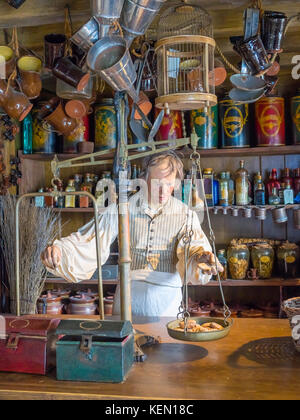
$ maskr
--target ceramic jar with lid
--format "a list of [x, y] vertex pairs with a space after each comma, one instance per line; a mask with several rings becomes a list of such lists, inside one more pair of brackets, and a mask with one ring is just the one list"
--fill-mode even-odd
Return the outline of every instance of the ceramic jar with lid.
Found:
[[49, 290], [46, 294], [42, 294], [40, 298], [38, 299], [37, 306], [38, 314], [48, 314], [55, 315], [62, 314], [63, 310], [62, 297], [55, 294], [52, 294]]
[[277, 248], [277, 257], [279, 274], [285, 278], [296, 278], [299, 271], [299, 267], [300, 253], [299, 246], [293, 243], [286, 242], [281, 245]]
[[68, 312], [69, 314], [80, 315], [95, 315], [97, 312], [97, 306], [95, 302], [95, 298], [84, 294], [78, 294], [70, 298], [70, 302], [68, 306]]
[[253, 266], [257, 271], [259, 278], [266, 279], [271, 278], [273, 270], [274, 262], [274, 257], [275, 255], [273, 247], [268, 244], [260, 244], [252, 247], [251, 253], [251, 257]]
[[227, 257], [229, 268], [230, 275], [232, 279], [237, 280], [242, 280], [246, 278], [247, 272], [249, 267], [250, 253], [248, 247], [245, 245], [231, 245], [227, 251]]

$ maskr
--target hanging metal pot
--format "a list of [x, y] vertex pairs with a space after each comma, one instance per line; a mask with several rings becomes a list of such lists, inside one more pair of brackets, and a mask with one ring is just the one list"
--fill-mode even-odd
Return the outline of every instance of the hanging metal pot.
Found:
[[94, 18], [92, 18], [84, 25], [72, 36], [71, 41], [72, 42], [84, 51], [88, 52], [91, 47], [98, 41], [99, 37], [99, 26], [97, 22]]
[[264, 89], [252, 91], [247, 91], [235, 88], [229, 92], [229, 95], [232, 100], [241, 104], [253, 103], [257, 101], [264, 96], [265, 92], [265, 90]]
[[248, 91], [254, 92], [256, 91], [260, 91], [266, 87], [266, 83], [263, 79], [247, 74], [235, 74], [230, 77], [230, 80], [234, 86], [238, 89]]
[[93, 15], [99, 23], [99, 39], [108, 35], [110, 27], [113, 21], [119, 19], [121, 14], [122, 9], [124, 4], [124, 0], [92, 0], [92, 13]]
[[114, 36], [112, 37], [105, 37], [96, 42], [96, 43], [90, 50], [87, 56], [87, 64], [90, 69], [96, 72], [116, 91], [126, 91], [136, 103], [138, 100], [138, 96], [134, 86], [137, 76], [128, 48], [126, 47], [126, 43], [124, 39], [118, 36]]
[[163, 4], [164, 4], [165, 0], [125, 0], [124, 6], [121, 14], [120, 21], [121, 26], [124, 31], [124, 37], [127, 41], [127, 45], [130, 46], [134, 38], [138, 36], [144, 35], [149, 26], [159, 11]]

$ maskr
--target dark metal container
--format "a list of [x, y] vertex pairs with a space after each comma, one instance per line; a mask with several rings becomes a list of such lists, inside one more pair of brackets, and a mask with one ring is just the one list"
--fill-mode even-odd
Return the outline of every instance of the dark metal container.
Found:
[[250, 147], [250, 140], [251, 138], [250, 133], [249, 104], [239, 104], [229, 99], [225, 98], [219, 102], [219, 113], [221, 124], [221, 148], [243, 148]]
[[57, 142], [57, 136], [54, 130], [51, 125], [41, 119], [40, 114], [40, 110], [43, 103], [40, 103], [37, 107], [33, 109], [32, 114], [33, 133], [32, 136], [32, 149], [33, 153], [49, 153], [49, 154], [57, 152], [56, 148]]
[[95, 122], [95, 152], [98, 151], [115, 148], [117, 143], [117, 122], [116, 113], [114, 105], [113, 99], [107, 98], [108, 99], [103, 99], [100, 103], [95, 105], [95, 112], [94, 116]]
[[293, 144], [298, 145], [300, 145], [300, 95], [292, 98], [291, 99], [291, 106], [292, 126], [292, 130]]
[[198, 149], [214, 149], [218, 147], [218, 105], [210, 108], [191, 111], [191, 120], [190, 118], [191, 127], [192, 132], [194, 128], [198, 137]]
[[285, 102], [283, 97], [264, 97], [255, 103], [255, 122], [257, 146], [285, 146]]

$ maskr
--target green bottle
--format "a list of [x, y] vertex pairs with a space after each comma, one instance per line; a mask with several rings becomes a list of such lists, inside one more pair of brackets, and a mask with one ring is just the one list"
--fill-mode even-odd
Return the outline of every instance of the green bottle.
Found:
[[22, 128], [22, 133], [23, 153], [25, 154], [32, 154], [32, 144], [33, 132], [32, 117], [30, 112], [25, 118], [23, 121]]

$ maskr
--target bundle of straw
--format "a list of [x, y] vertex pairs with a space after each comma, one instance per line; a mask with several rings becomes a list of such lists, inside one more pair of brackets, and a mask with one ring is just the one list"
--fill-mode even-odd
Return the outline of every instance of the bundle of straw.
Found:
[[[21, 314], [32, 314], [36, 313], [36, 304], [39, 297], [43, 290], [47, 272], [41, 261], [41, 253], [54, 238], [57, 231], [57, 216], [51, 208], [38, 208], [31, 204], [29, 200], [25, 200], [21, 203], [19, 220], [20, 228], [20, 298]], [[15, 218], [16, 198], [10, 194], [0, 197], [0, 243], [4, 256], [10, 286], [11, 312], [16, 314], [16, 289], [15, 266], [16, 262], [15, 251]]]

